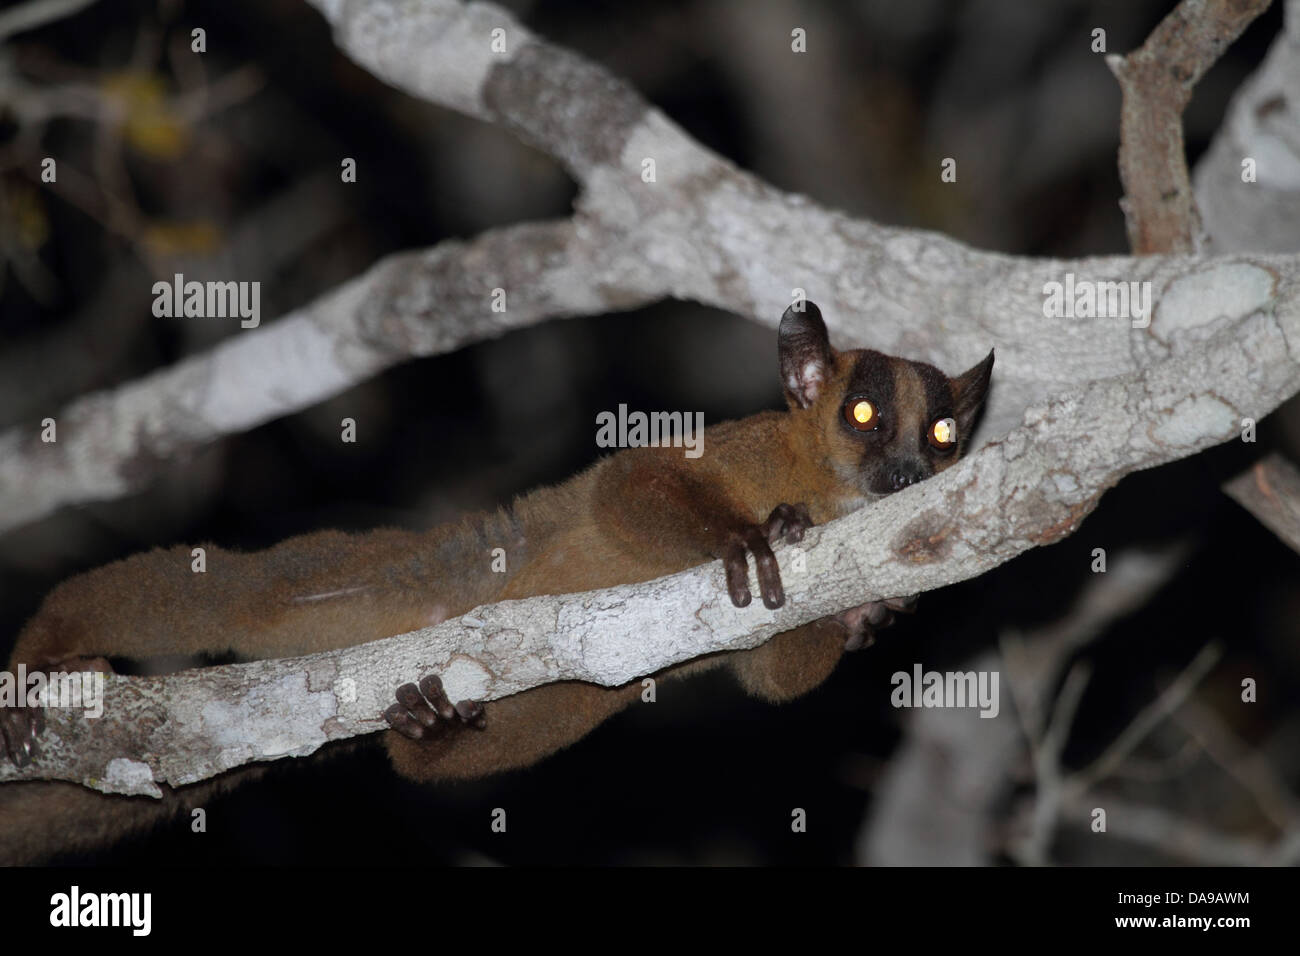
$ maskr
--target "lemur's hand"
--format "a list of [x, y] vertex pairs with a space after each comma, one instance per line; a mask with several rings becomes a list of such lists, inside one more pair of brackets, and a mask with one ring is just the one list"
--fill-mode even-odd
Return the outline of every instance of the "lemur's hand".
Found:
[[0, 734], [3, 738], [6, 751], [14, 765], [18, 767], [26, 767], [40, 752], [37, 739], [44, 728], [43, 708], [24, 706], [0, 707]]
[[418, 683], [405, 683], [396, 689], [396, 702], [385, 711], [383, 716], [393, 730], [413, 740], [432, 740], [457, 727], [471, 727], [482, 730], [486, 725], [484, 707], [480, 702], [465, 700], [453, 705], [448, 697], [438, 676], [430, 673]]
[[876, 631], [892, 624], [896, 613], [914, 613], [918, 598], [917, 594], [904, 598], [893, 598], [878, 602], [869, 602], [842, 612], [833, 618], [846, 629], [845, 651], [853, 651], [874, 644]]
[[[44, 707], [23, 705], [0, 708], [0, 734], [9, 757], [16, 767], [26, 767], [40, 754], [38, 738], [45, 728]], [[74, 657], [29, 671], [29, 675], [44, 670], [47, 674], [67, 671], [113, 673], [112, 667], [105, 657]], [[26, 698], [26, 688], [19, 688], [19, 699]]]
[[784, 594], [778, 564], [770, 546], [782, 540], [793, 543], [802, 540], [805, 530], [813, 525], [806, 505], [781, 503], [775, 507], [765, 522], [742, 527], [729, 536], [722, 555], [729, 594], [736, 607], [745, 607], [751, 602], [751, 594], [748, 583], [748, 552], [754, 555], [760, 593], [766, 608], [775, 609], [784, 604]]

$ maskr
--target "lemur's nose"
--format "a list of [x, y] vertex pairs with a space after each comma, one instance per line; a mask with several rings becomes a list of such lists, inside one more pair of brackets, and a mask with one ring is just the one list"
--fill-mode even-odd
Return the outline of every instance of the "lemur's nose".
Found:
[[889, 476], [889, 483], [893, 491], [898, 491], [919, 481], [922, 477], [918, 469], [913, 466], [901, 466], [892, 471]]

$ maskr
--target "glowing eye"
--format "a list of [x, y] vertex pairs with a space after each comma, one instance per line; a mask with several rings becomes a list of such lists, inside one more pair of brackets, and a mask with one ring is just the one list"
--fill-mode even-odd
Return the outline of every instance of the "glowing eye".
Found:
[[850, 399], [844, 406], [845, 417], [849, 424], [856, 429], [864, 431], [874, 429], [877, 424], [877, 413], [873, 404], [865, 399]]
[[957, 429], [955, 421], [951, 418], [945, 418], [937, 421], [932, 425], [928, 436], [931, 444], [937, 448], [944, 449], [951, 447], [957, 441]]

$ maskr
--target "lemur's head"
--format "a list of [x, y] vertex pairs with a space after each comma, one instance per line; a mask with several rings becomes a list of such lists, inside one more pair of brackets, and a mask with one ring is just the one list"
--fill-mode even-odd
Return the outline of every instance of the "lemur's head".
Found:
[[818, 307], [805, 301], [801, 312], [789, 307], [781, 320], [778, 337], [780, 368], [787, 400], [793, 413], [814, 416], [814, 430], [839, 478], [867, 499], [887, 495], [946, 469], [961, 457], [988, 390], [994, 358], [993, 350], [981, 363], [952, 379], [933, 366], [868, 350], [836, 351], [830, 347], [827, 330]]

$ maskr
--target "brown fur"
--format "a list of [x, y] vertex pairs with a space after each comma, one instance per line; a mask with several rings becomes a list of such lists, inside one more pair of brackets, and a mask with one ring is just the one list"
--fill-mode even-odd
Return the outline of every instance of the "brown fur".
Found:
[[[512, 507], [425, 532], [384, 529], [362, 534], [324, 531], [287, 540], [263, 552], [239, 553], [208, 546], [205, 573], [193, 573], [188, 545], [134, 555], [66, 581], [53, 591], [19, 637], [10, 666], [47, 667], [69, 658], [108, 656], [136, 658], [231, 651], [247, 658], [287, 657], [356, 644], [421, 628], [500, 599], [579, 591], [651, 579], [720, 557], [735, 534], [764, 520], [781, 503], [803, 503], [819, 525], [879, 495], [880, 463], [914, 459], [927, 475], [950, 466], [961, 454], [936, 455], [924, 446], [924, 432], [937, 412], [958, 416], [962, 441], [983, 399], [992, 357], [954, 381], [931, 367], [865, 351], [833, 353], [815, 308], [782, 322], [781, 363], [791, 410], [765, 413], [706, 429], [703, 457], [687, 460], [679, 448], [634, 448], [607, 457], [564, 484], [523, 495]], [[416, 780], [474, 777], [528, 765], [573, 742], [640, 696], [640, 682], [613, 689], [565, 681], [487, 704], [487, 730], [456, 729], [429, 743], [385, 733], [394, 767]], [[773, 702], [794, 698], [823, 682], [844, 652], [845, 630], [832, 618], [780, 635], [753, 651], [702, 658], [658, 676], [674, 678], [726, 664], [749, 692]], [[170, 811], [52, 784], [30, 784], [32, 794], [56, 795], [60, 807], [80, 806], [81, 830], [65, 836], [73, 844], [96, 842]], [[863, 438], [845, 427], [840, 409], [846, 395], [865, 386], [897, 397], [882, 404], [880, 433]], [[0, 857], [29, 858], [49, 847], [50, 831], [26, 817], [25, 834], [0, 840]], [[505, 548], [508, 572], [491, 572], [491, 550]]]

